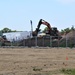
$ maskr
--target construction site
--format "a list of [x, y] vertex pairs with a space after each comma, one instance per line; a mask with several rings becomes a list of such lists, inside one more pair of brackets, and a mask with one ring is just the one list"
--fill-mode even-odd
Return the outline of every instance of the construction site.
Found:
[[[50, 24], [46, 21], [42, 19], [40, 19], [38, 23], [37, 27], [34, 32], [33, 30], [32, 23], [32, 21], [30, 21], [31, 25], [31, 30], [32, 30], [28, 37], [20, 40], [18, 41], [13, 41], [15, 40], [11, 41], [7, 40], [6, 36], [1, 33], [0, 36], [0, 75], [71, 75], [75, 75], [75, 71], [74, 74], [71, 74], [73, 70], [74, 72], [75, 70], [75, 30], [73, 30], [66, 34], [62, 35], [61, 35], [59, 31], [56, 27], [52, 28]], [[46, 25], [47, 27], [47, 28], [46, 32], [39, 33], [40, 31], [40, 26], [42, 25]]]
[[0, 75], [75, 75], [75, 0], [0, 0]]
[[[50, 23], [49, 23], [46, 21], [42, 19], [40, 19], [38, 23], [37, 27], [34, 32], [33, 29], [32, 21], [30, 21], [31, 27], [31, 31], [29, 35], [27, 35], [27, 38], [23, 37], [23, 39], [16, 41], [15, 41], [13, 37], [12, 41], [7, 40], [6, 35], [2, 35], [1, 33], [0, 38], [0, 46], [17, 46], [32, 47], [37, 47], [35, 46], [40, 47], [75, 47], [75, 30], [72, 30], [68, 33], [67, 34], [65, 33], [62, 35], [57, 28], [58, 27], [51, 27]], [[44, 31], [46, 32], [40, 32], [41, 28], [40, 30], [41, 25], [44, 25], [48, 28]], [[12, 35], [13, 34], [9, 35], [12, 36]], [[23, 35], [25, 35], [24, 33]], [[17, 37], [16, 38], [17, 40]]]

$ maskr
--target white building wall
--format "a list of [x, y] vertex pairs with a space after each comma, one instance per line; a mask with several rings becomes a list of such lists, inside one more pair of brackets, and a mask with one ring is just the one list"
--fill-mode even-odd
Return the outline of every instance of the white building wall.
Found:
[[7, 40], [12, 42], [13, 41], [21, 41], [19, 40], [28, 39], [26, 38], [30, 37], [30, 32], [26, 31], [22, 32], [13, 32], [7, 33], [3, 33], [3, 35], [6, 35]]

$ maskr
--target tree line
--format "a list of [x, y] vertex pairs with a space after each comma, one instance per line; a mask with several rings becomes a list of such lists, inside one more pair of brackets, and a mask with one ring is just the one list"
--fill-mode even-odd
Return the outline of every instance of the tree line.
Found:
[[[70, 29], [69, 27], [64, 29], [61, 29], [61, 31], [58, 31], [63, 35], [65, 32], [66, 34], [73, 30], [75, 30], [74, 26], [72, 24], [72, 27]], [[43, 31], [44, 32], [49, 28], [47, 27], [45, 27]]]
[[[73, 30], [75, 30], [74, 26], [73, 25], [70, 29], [69, 27], [61, 30], [60, 32], [63, 36], [64, 33], [68, 33]], [[13, 32], [20, 32], [16, 30], [12, 30], [9, 28], [2, 28], [4, 29], [0, 30], [0, 32], [4, 33]], [[44, 32], [48, 29], [47, 28], [46, 26], [42, 32]]]
[[12, 30], [9, 28], [6, 27], [1, 30], [0, 31], [0, 32], [4, 33], [13, 32], [19, 32], [15, 30]]
[[71, 31], [75, 30], [74, 26], [73, 25], [70, 29], [69, 27], [64, 29], [63, 29], [59, 32], [61, 32], [61, 34], [67, 33], [66, 34], [70, 32]]

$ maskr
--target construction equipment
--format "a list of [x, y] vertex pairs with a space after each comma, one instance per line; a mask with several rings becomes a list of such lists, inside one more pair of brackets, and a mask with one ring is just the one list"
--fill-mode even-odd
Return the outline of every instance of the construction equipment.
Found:
[[40, 19], [40, 20], [35, 31], [32, 32], [32, 36], [37, 36], [40, 30], [40, 28], [41, 24], [42, 24], [46, 25], [48, 29], [47, 30], [46, 34], [49, 34], [47, 35], [58, 37], [59, 36], [60, 37], [61, 36], [59, 32], [56, 27], [54, 27], [52, 28], [50, 24], [46, 21], [42, 19]]

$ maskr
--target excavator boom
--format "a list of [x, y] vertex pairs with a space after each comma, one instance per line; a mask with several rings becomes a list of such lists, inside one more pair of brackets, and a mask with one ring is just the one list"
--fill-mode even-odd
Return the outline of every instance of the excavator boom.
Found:
[[42, 19], [40, 19], [40, 20], [35, 31], [31, 34], [34, 36], [38, 36], [37, 35], [40, 30], [40, 28], [41, 24], [46, 25], [48, 27], [48, 31], [50, 34], [51, 28], [50, 24], [46, 21]]
[[41, 18], [37, 26], [37, 29], [39, 29], [41, 25], [42, 24], [47, 26], [50, 31], [51, 29], [51, 28], [50, 24], [46, 21], [42, 19]]

